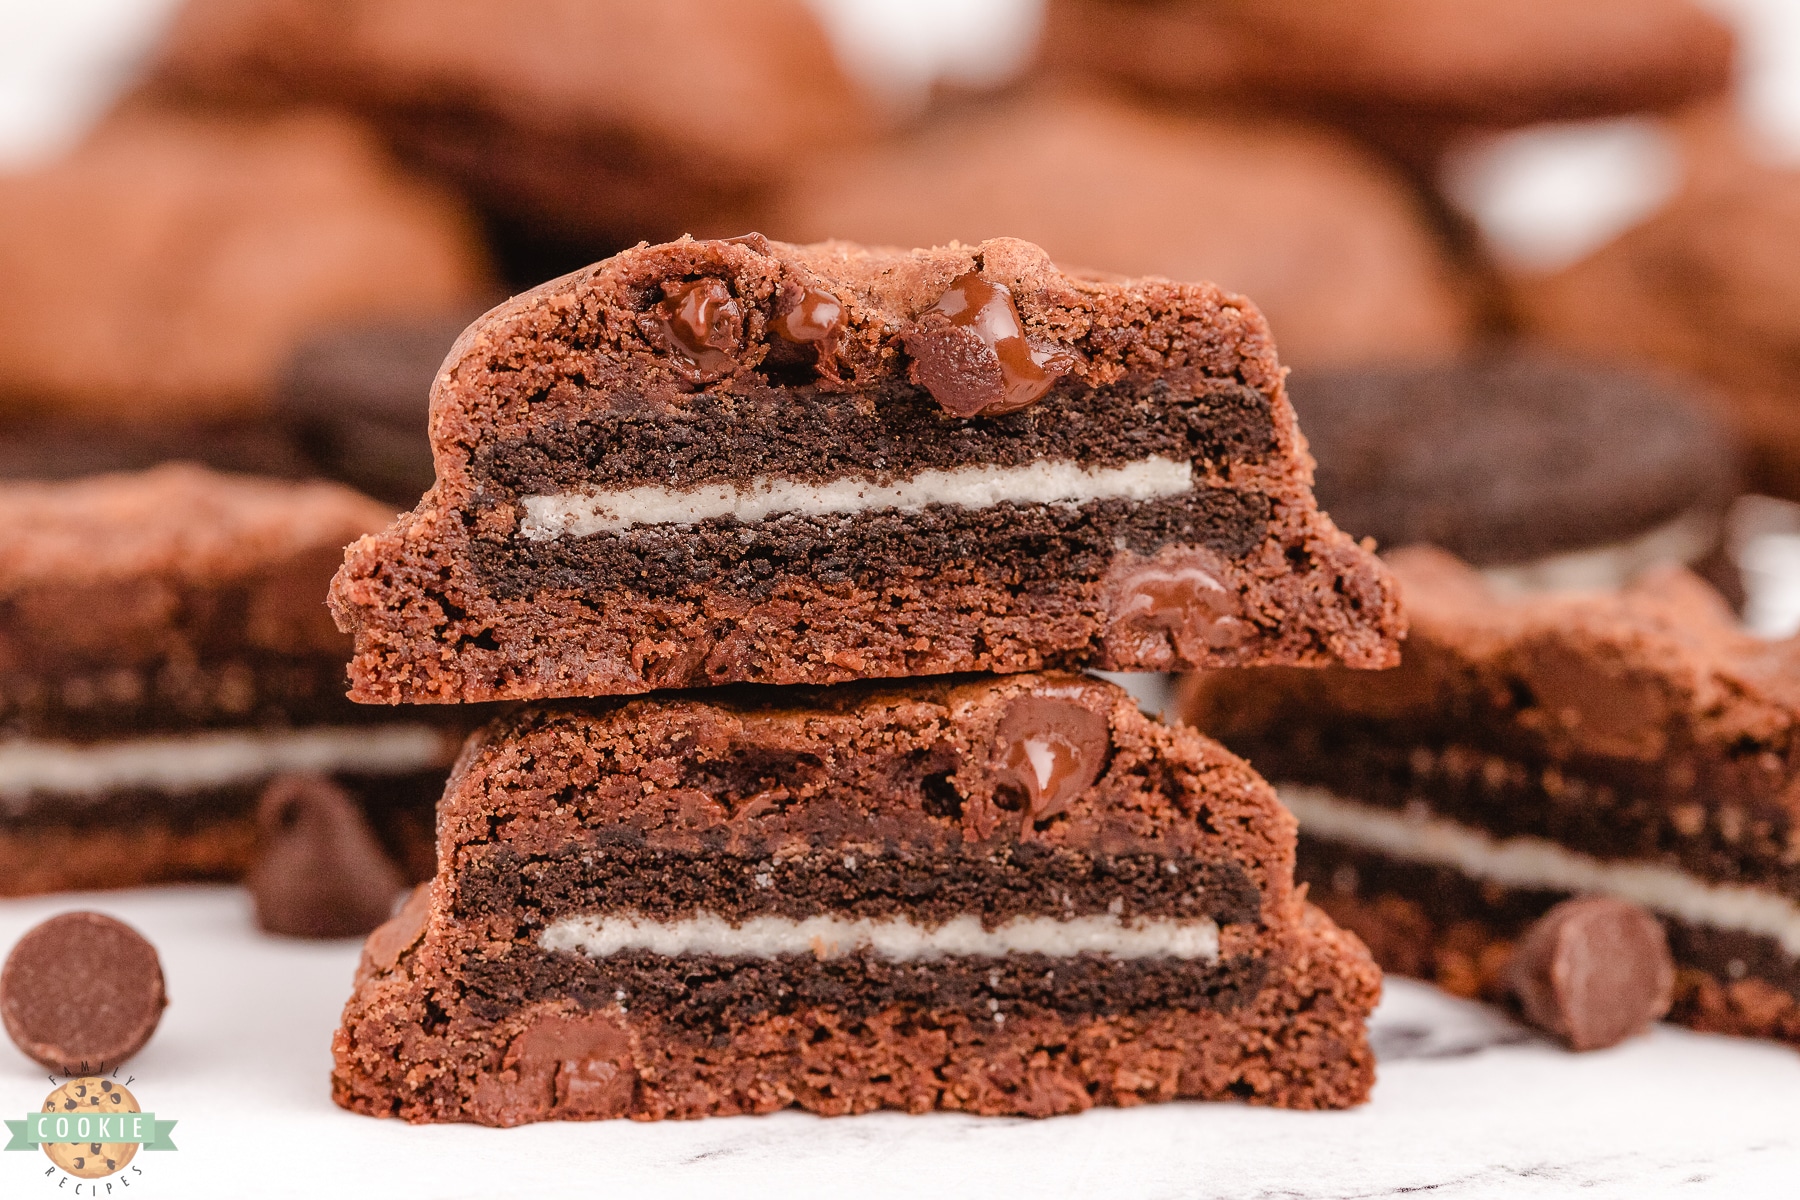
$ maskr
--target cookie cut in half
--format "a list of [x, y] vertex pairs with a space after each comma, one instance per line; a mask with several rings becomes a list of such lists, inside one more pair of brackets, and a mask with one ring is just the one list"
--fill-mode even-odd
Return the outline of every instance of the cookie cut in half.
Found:
[[430, 423], [438, 481], [411, 514], [350, 548], [331, 595], [340, 626], [356, 635], [352, 697], [369, 702], [447, 702], [608, 695], [739, 682], [822, 684], [864, 678], [1081, 666], [1124, 670], [1253, 663], [1392, 665], [1403, 624], [1386, 570], [1316, 509], [1307, 459], [1266, 324], [1247, 301], [1206, 284], [1097, 279], [1061, 272], [1034, 245], [1009, 239], [916, 252], [745, 238], [634, 248], [499, 306], [465, 332], [434, 382]]
[[1029, 675], [816, 689], [733, 689], [692, 696], [533, 707], [501, 719], [469, 742], [440, 808], [439, 875], [368, 941], [335, 1047], [334, 1098], [364, 1114], [508, 1125], [547, 1119], [669, 1118], [801, 1108], [834, 1115], [882, 1108], [1041, 1115], [1183, 1097], [1230, 1098], [1297, 1108], [1343, 1107], [1366, 1099], [1374, 1071], [1364, 1029], [1380, 980], [1362, 945], [1304, 902], [1292, 884], [1294, 822], [1250, 767], [1192, 731], [1147, 719], [1121, 689], [1083, 675]]
[[1413, 622], [1402, 666], [1391, 672], [1224, 670], [1203, 672], [1188, 683], [1181, 711], [1197, 728], [1243, 754], [1271, 781], [1300, 822], [1298, 876], [1326, 912], [1363, 936], [1386, 969], [1428, 977], [1462, 994], [1503, 995], [1513, 945], [1534, 920], [1571, 895], [1609, 896], [1645, 907], [1663, 923], [1676, 965], [1672, 1019], [1707, 1030], [1800, 1040], [1800, 639], [1769, 643], [1742, 632], [1718, 595], [1687, 572], [1668, 567], [1622, 591], [1509, 598], [1496, 594], [1477, 573], [1440, 551], [1417, 548], [1392, 555]]

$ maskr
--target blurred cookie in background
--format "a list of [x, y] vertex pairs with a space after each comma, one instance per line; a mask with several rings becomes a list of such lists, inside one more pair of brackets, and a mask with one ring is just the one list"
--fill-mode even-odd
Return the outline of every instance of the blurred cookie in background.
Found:
[[91, 422], [218, 421], [266, 412], [278, 369], [306, 331], [326, 322], [432, 313], [476, 306], [493, 286], [473, 223], [453, 197], [399, 172], [369, 132], [345, 118], [312, 113], [259, 118], [210, 116], [133, 108], [114, 115], [71, 155], [39, 168], [0, 179], [0, 416], [51, 415]]
[[[1402, 584], [1411, 625], [1400, 666], [1392, 670], [1257, 668], [1210, 670], [1186, 678], [1176, 707], [1182, 718], [1244, 757], [1272, 784], [1300, 824], [1295, 878], [1310, 885], [1310, 899], [1365, 940], [1384, 970], [1427, 978], [1453, 993], [1499, 1000], [1535, 968], [1532, 925], [1571, 895], [1606, 896], [1646, 907], [1665, 929], [1675, 966], [1672, 1020], [1704, 1030], [1800, 1042], [1800, 959], [1793, 937], [1800, 901], [1792, 847], [1800, 769], [1793, 748], [1800, 717], [1800, 640], [1766, 642], [1743, 631], [1717, 593], [1680, 568], [1661, 568], [1621, 591], [1506, 596], [1442, 550], [1415, 546], [1387, 556]], [[1653, 981], [1633, 1027], [1669, 999], [1660, 949], [1618, 930], [1585, 965], [1592, 973], [1649, 968]], [[1566, 1037], [1569, 1027], [1541, 1009], [1532, 1015]]]
[[312, 469], [387, 501], [410, 508], [435, 479], [427, 422], [430, 387], [458, 335], [478, 314], [428, 320], [350, 325], [321, 330], [301, 344], [282, 370], [276, 407]]
[[166, 462], [187, 461], [218, 469], [278, 478], [299, 479], [319, 474], [295, 435], [263, 415], [219, 420], [164, 420], [124, 423], [112, 420], [84, 420], [52, 416], [13, 418], [0, 423], [0, 480], [69, 480], [102, 473], [144, 470]]
[[1469, 341], [1473, 317], [1461, 282], [1404, 183], [1366, 151], [1329, 131], [1283, 123], [1199, 119], [1158, 112], [1098, 93], [1057, 91], [1014, 96], [991, 106], [959, 106], [912, 134], [863, 149], [822, 157], [798, 172], [758, 226], [771, 236], [799, 242], [837, 237], [876, 245], [927, 246], [1006, 235], [1036, 242], [1065, 266], [1112, 273], [1210, 281], [1252, 298], [1271, 323], [1285, 361], [1301, 365], [1452, 356]]
[[1428, 542], [1480, 568], [1502, 593], [1619, 587], [1651, 566], [1673, 562], [1700, 570], [1733, 596], [1740, 592], [1726, 552], [1726, 514], [1739, 490], [1737, 451], [1729, 429], [1708, 404], [1703, 386], [1652, 371], [1620, 369], [1525, 346], [1490, 348], [1452, 363], [1293, 372], [1287, 386], [1317, 465], [1314, 493], [1341, 529], [1391, 548]]
[[331, 776], [356, 796], [388, 851], [417, 879], [432, 870], [433, 806], [462, 736], [483, 715], [457, 706], [399, 712], [353, 704], [344, 696], [350, 644], [325, 611], [325, 591], [346, 543], [389, 522], [393, 508], [331, 483], [289, 483], [171, 464], [147, 472], [101, 475], [66, 483], [0, 483], [0, 895], [240, 876], [258, 852], [257, 801], [269, 779], [296, 771]]
[[1727, 22], [1690, 0], [1344, 0], [1333, 3], [1304, 0], [1049, 0], [1043, 55], [1046, 65], [1100, 75], [1214, 105], [1266, 107], [1312, 113], [1353, 127], [1414, 161], [1428, 157], [1456, 132], [1675, 107], [1726, 90], [1732, 76], [1733, 38]]
[[1537, 336], [1590, 355], [1656, 362], [1693, 373], [1712, 381], [1746, 444], [1751, 487], [1777, 496], [1800, 500], [1800, 287], [1800, 172], [1762, 165], [1745, 153], [1725, 170], [1716, 154], [1690, 172], [1687, 185], [1656, 213], [1571, 267], [1549, 276], [1520, 276], [1514, 286], [1519, 321]]
[[227, 102], [326, 102], [354, 110], [377, 123], [403, 153], [454, 180], [511, 231], [513, 241], [562, 241], [586, 249], [569, 251], [584, 263], [641, 239], [661, 240], [685, 233], [741, 232], [747, 206], [799, 155], [862, 133], [874, 122], [865, 99], [841, 68], [824, 31], [801, 0], [661, 0], [650, 4], [619, 0], [453, 0], [191, 0], [178, 16], [156, 73], [159, 90]]

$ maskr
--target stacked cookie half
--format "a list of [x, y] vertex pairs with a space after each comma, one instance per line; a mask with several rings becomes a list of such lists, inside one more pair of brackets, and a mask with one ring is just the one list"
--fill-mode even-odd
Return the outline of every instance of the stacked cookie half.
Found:
[[439, 806], [438, 875], [369, 940], [335, 1048], [338, 1103], [371, 1114], [509, 1125], [538, 1119], [939, 1108], [1038, 1115], [1177, 1097], [1235, 1097], [1298, 1108], [1354, 1104], [1373, 1081], [1364, 1024], [1380, 982], [1363, 946], [1305, 903], [1293, 884], [1295, 823], [1254, 771], [1199, 733], [1149, 720], [1117, 687], [1080, 672], [1262, 664], [1391, 666], [1402, 630], [1392, 578], [1316, 508], [1307, 460], [1265, 322], [1247, 302], [1206, 285], [1064, 274], [1033, 245], [1008, 239], [915, 252], [748, 237], [637, 248], [513, 299], [466, 330], [434, 383], [430, 423], [438, 479], [414, 511], [351, 546], [332, 589], [333, 612], [356, 640], [352, 696], [369, 703], [529, 702], [470, 739]]

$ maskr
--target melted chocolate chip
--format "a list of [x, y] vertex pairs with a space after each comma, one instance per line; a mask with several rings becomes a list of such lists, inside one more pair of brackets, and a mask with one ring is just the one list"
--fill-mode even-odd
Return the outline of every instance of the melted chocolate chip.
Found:
[[734, 356], [741, 346], [742, 309], [722, 280], [710, 277], [672, 288], [656, 310], [658, 324], [669, 347], [698, 369], [711, 373], [728, 373], [737, 366]]
[[1674, 965], [1661, 922], [1639, 906], [1615, 898], [1594, 896], [1560, 902], [1527, 930], [1519, 942], [1507, 970], [1507, 980], [1527, 1019], [1577, 1051], [1609, 1047], [1643, 1030], [1669, 1010], [1673, 991]]
[[295, 937], [329, 938], [365, 935], [387, 920], [404, 882], [350, 797], [328, 779], [314, 776], [283, 776], [272, 781], [260, 800], [259, 817], [264, 843], [262, 854], [245, 881], [253, 897], [258, 925], [267, 932]]
[[1005, 285], [986, 281], [975, 271], [954, 278], [947, 290], [902, 338], [913, 361], [908, 373], [913, 383], [925, 387], [943, 408], [959, 417], [994, 416], [1022, 409], [1046, 395], [1055, 380], [1077, 365], [1075, 354], [1065, 350], [1035, 350], [1029, 345], [1010, 290]]
[[155, 948], [131, 927], [97, 912], [72, 912], [54, 917], [29, 930], [11, 950], [0, 973], [0, 1013], [10, 1038], [29, 1057], [50, 1070], [70, 1075], [112, 1068], [143, 1047], [155, 1030], [167, 1002], [163, 975]]
[[633, 1061], [629, 1034], [617, 1016], [598, 1014], [543, 1017], [511, 1043], [506, 1053], [518, 1081], [507, 1101], [539, 1116], [554, 1112], [559, 1115], [602, 1118], [620, 1116], [630, 1110], [638, 1078]]
[[1107, 716], [1083, 705], [1073, 693], [1049, 692], [1019, 696], [1008, 705], [997, 728], [1001, 777], [1024, 791], [1027, 801], [1025, 808], [1027, 822], [1042, 820], [1065, 810], [1073, 800], [1096, 781], [1111, 748]]
[[795, 306], [776, 318], [772, 324], [776, 333], [786, 341], [798, 344], [823, 342], [835, 335], [843, 326], [843, 305], [833, 293], [818, 288], [805, 288]]
[[1208, 650], [1239, 646], [1251, 632], [1251, 624], [1237, 615], [1235, 595], [1210, 573], [1197, 567], [1145, 567], [1126, 577], [1116, 592], [1107, 638], [1127, 640], [1113, 657], [1163, 667], [1175, 665], [1177, 659], [1190, 665], [1202, 662]]

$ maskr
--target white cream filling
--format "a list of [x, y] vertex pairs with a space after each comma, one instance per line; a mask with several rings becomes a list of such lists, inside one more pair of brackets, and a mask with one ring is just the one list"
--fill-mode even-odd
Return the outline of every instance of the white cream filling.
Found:
[[284, 772], [350, 773], [393, 775], [448, 764], [456, 744], [443, 730], [423, 724], [363, 727], [331, 727], [268, 731], [226, 731], [86, 744], [22, 740], [0, 741], [0, 800], [45, 793], [92, 795], [125, 788], [182, 791], [250, 782]]
[[1071, 918], [1019, 917], [988, 930], [976, 916], [960, 916], [937, 926], [924, 926], [905, 918], [874, 920], [819, 915], [800, 920], [771, 916], [755, 917], [735, 925], [717, 916], [702, 912], [676, 921], [655, 921], [627, 915], [587, 915], [562, 918], [545, 929], [538, 941], [548, 951], [576, 951], [595, 958], [639, 949], [663, 956], [699, 955], [769, 958], [789, 954], [812, 954], [823, 960], [862, 951], [897, 961], [962, 956], [1001, 956], [1024, 953], [1067, 958], [1091, 951], [1121, 959], [1166, 958], [1217, 961], [1220, 934], [1213, 920], [1181, 921], [1146, 919], [1127, 924], [1114, 915]]
[[1615, 590], [1624, 586], [1650, 566], [1667, 563], [1690, 565], [1703, 558], [1719, 541], [1721, 522], [1718, 513], [1709, 510], [1689, 512], [1633, 538], [1586, 549], [1545, 557], [1528, 563], [1481, 568], [1481, 573], [1500, 594], [1519, 595], [1542, 592]]
[[642, 525], [667, 524], [685, 525], [725, 516], [748, 524], [776, 515], [844, 515], [879, 509], [916, 510], [932, 504], [978, 509], [1006, 502], [1025, 504], [1079, 504], [1101, 499], [1148, 500], [1189, 491], [1193, 483], [1190, 463], [1151, 456], [1122, 466], [1086, 468], [1075, 462], [1043, 460], [1016, 467], [979, 466], [923, 471], [909, 478], [880, 481], [848, 477], [817, 484], [776, 477], [758, 477], [743, 485], [720, 483], [679, 490], [654, 485], [602, 492], [568, 492], [524, 497], [520, 534], [533, 542], [619, 531]]
[[1384, 809], [1345, 800], [1321, 788], [1280, 784], [1276, 792], [1300, 822], [1301, 832], [1415, 862], [1454, 867], [1470, 877], [1504, 886], [1612, 895], [1690, 923], [1777, 939], [1788, 954], [1800, 956], [1800, 905], [1777, 893], [1757, 887], [1711, 883], [1679, 869], [1657, 863], [1601, 860], [1534, 836], [1497, 839], [1479, 830], [1437, 816]]

